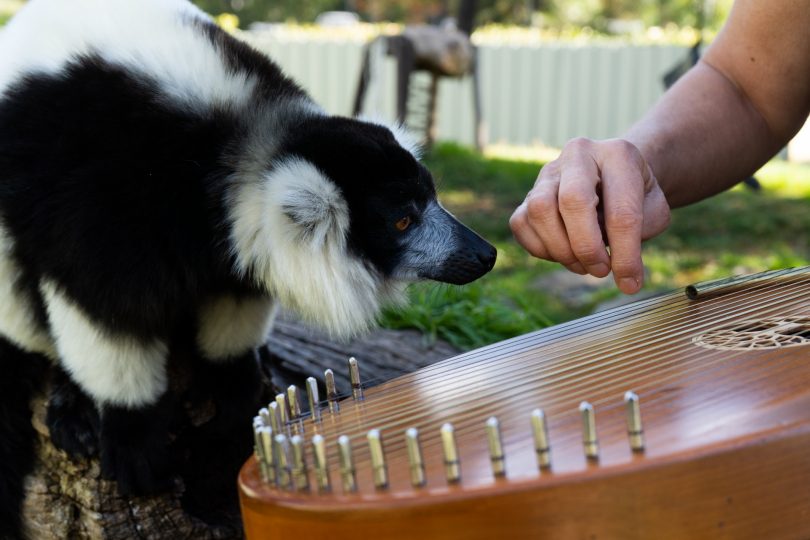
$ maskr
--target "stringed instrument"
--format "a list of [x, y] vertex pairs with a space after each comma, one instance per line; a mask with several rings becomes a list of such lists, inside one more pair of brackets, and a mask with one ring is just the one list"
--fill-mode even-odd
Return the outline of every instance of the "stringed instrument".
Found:
[[352, 395], [339, 400], [331, 373], [327, 371], [327, 400], [320, 402], [314, 378], [307, 382], [313, 413], [302, 414], [296, 388], [281, 396], [254, 420], [257, 453], [241, 469], [239, 484], [245, 530], [248, 540], [287, 538], [497, 539], [506, 538], [592, 539], [747, 538], [755, 539], [810, 538], [810, 266], [709, 283], [613, 309], [466, 353], [371, 388], [362, 388], [357, 362], [351, 359]]

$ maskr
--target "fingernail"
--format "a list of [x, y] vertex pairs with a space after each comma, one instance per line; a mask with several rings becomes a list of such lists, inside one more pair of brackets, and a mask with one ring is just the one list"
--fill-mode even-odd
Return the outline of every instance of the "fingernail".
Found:
[[640, 288], [640, 283], [638, 279], [630, 277], [626, 277], [619, 280], [619, 287], [622, 292], [626, 294], [632, 294], [637, 292]]
[[602, 277], [606, 276], [609, 272], [609, 267], [603, 263], [598, 263], [600, 264], [593, 265], [588, 268], [589, 272], [590, 273], [597, 276]]

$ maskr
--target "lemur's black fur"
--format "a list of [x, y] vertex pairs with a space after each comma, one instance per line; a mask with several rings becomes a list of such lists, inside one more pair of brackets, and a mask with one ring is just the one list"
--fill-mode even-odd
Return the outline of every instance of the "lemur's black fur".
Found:
[[[197, 447], [224, 449], [237, 464], [250, 451], [249, 425], [258, 397], [255, 349], [263, 340], [278, 303], [342, 336], [361, 330], [374, 321], [382, 301], [396, 297], [404, 282], [423, 278], [462, 284], [485, 274], [494, 264], [495, 250], [445, 212], [438, 204], [432, 178], [401, 133], [373, 123], [327, 115], [266, 57], [223, 32], [183, 0], [86, 0], [89, 19], [102, 10], [119, 28], [94, 27], [101, 23], [61, 20], [52, 13], [65, 8], [62, 0], [31, 0], [0, 37], [0, 68], [14, 56], [22, 67], [0, 72], [0, 304], [0, 488], [0, 532], [16, 531], [22, 480], [33, 458], [29, 402], [46, 358], [57, 365], [47, 419], [53, 442], [76, 455], [100, 454], [102, 470], [125, 493], [150, 493], [172, 485], [169, 433], [178, 398], [169, 391], [167, 364], [181, 350], [195, 359], [198, 385], [216, 406], [217, 417], [200, 432], [179, 434], [181, 438], [208, 439]], [[180, 467], [200, 467], [222, 455], [179, 456]], [[47, 49], [24, 29], [48, 34], [59, 46]], [[87, 26], [61, 34], [62, 23]]]

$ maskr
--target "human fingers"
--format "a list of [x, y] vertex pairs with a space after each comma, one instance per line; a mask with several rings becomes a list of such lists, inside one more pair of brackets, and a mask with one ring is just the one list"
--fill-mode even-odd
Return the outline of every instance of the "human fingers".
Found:
[[559, 212], [567, 232], [567, 237], [574, 255], [590, 274], [599, 277], [605, 277], [610, 272], [610, 259], [603, 241], [597, 211], [600, 199], [598, 189], [601, 179], [600, 171], [595, 160], [594, 140], [579, 138], [569, 142], [561, 155], [559, 197], [558, 195]]
[[626, 294], [633, 294], [641, 288], [643, 281], [643, 268], [641, 256], [641, 247], [645, 191], [650, 182], [650, 171], [637, 148], [627, 141], [613, 140], [602, 143], [600, 158], [600, 166], [602, 174], [602, 197], [605, 229], [610, 249], [610, 263], [614, 278], [619, 289]]
[[559, 162], [555, 160], [543, 167], [534, 186], [510, 219], [510, 226], [517, 241], [531, 254], [537, 257], [558, 262], [562, 264], [575, 273], [586, 274], [585, 270], [573, 254], [562, 219], [559, 214], [557, 203], [559, 184]]
[[671, 213], [669, 204], [659, 184], [650, 169], [649, 174], [651, 180], [651, 184], [645, 195], [644, 201], [643, 212], [642, 240], [646, 240], [654, 237], [663, 232], [669, 225], [671, 221]]

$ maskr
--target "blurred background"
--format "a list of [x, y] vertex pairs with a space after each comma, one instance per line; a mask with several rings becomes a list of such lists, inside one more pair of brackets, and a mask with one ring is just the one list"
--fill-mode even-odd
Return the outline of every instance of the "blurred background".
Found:
[[[418, 328], [428, 340], [441, 338], [462, 349], [479, 346], [626, 302], [609, 280], [576, 277], [556, 265], [531, 258], [512, 240], [507, 220], [534, 181], [541, 166], [555, 157], [567, 140], [578, 135], [599, 138], [618, 136], [643, 114], [714, 39], [729, 11], [733, 0], [321, 0], [196, 0], [221, 26], [272, 57], [330, 113], [344, 115], [365, 114], [403, 122], [421, 137], [427, 148], [425, 160], [436, 176], [442, 201], [452, 211], [497, 245], [500, 256], [494, 272], [466, 288], [423, 283], [412, 288], [412, 306], [385, 314], [383, 325], [392, 328]], [[750, 182], [697, 205], [675, 211], [670, 230], [645, 245], [646, 286], [637, 297], [645, 297], [705, 279], [810, 263], [810, 133], [807, 128]], [[0, 0], [0, 26], [25, 3], [18, 0]]]

